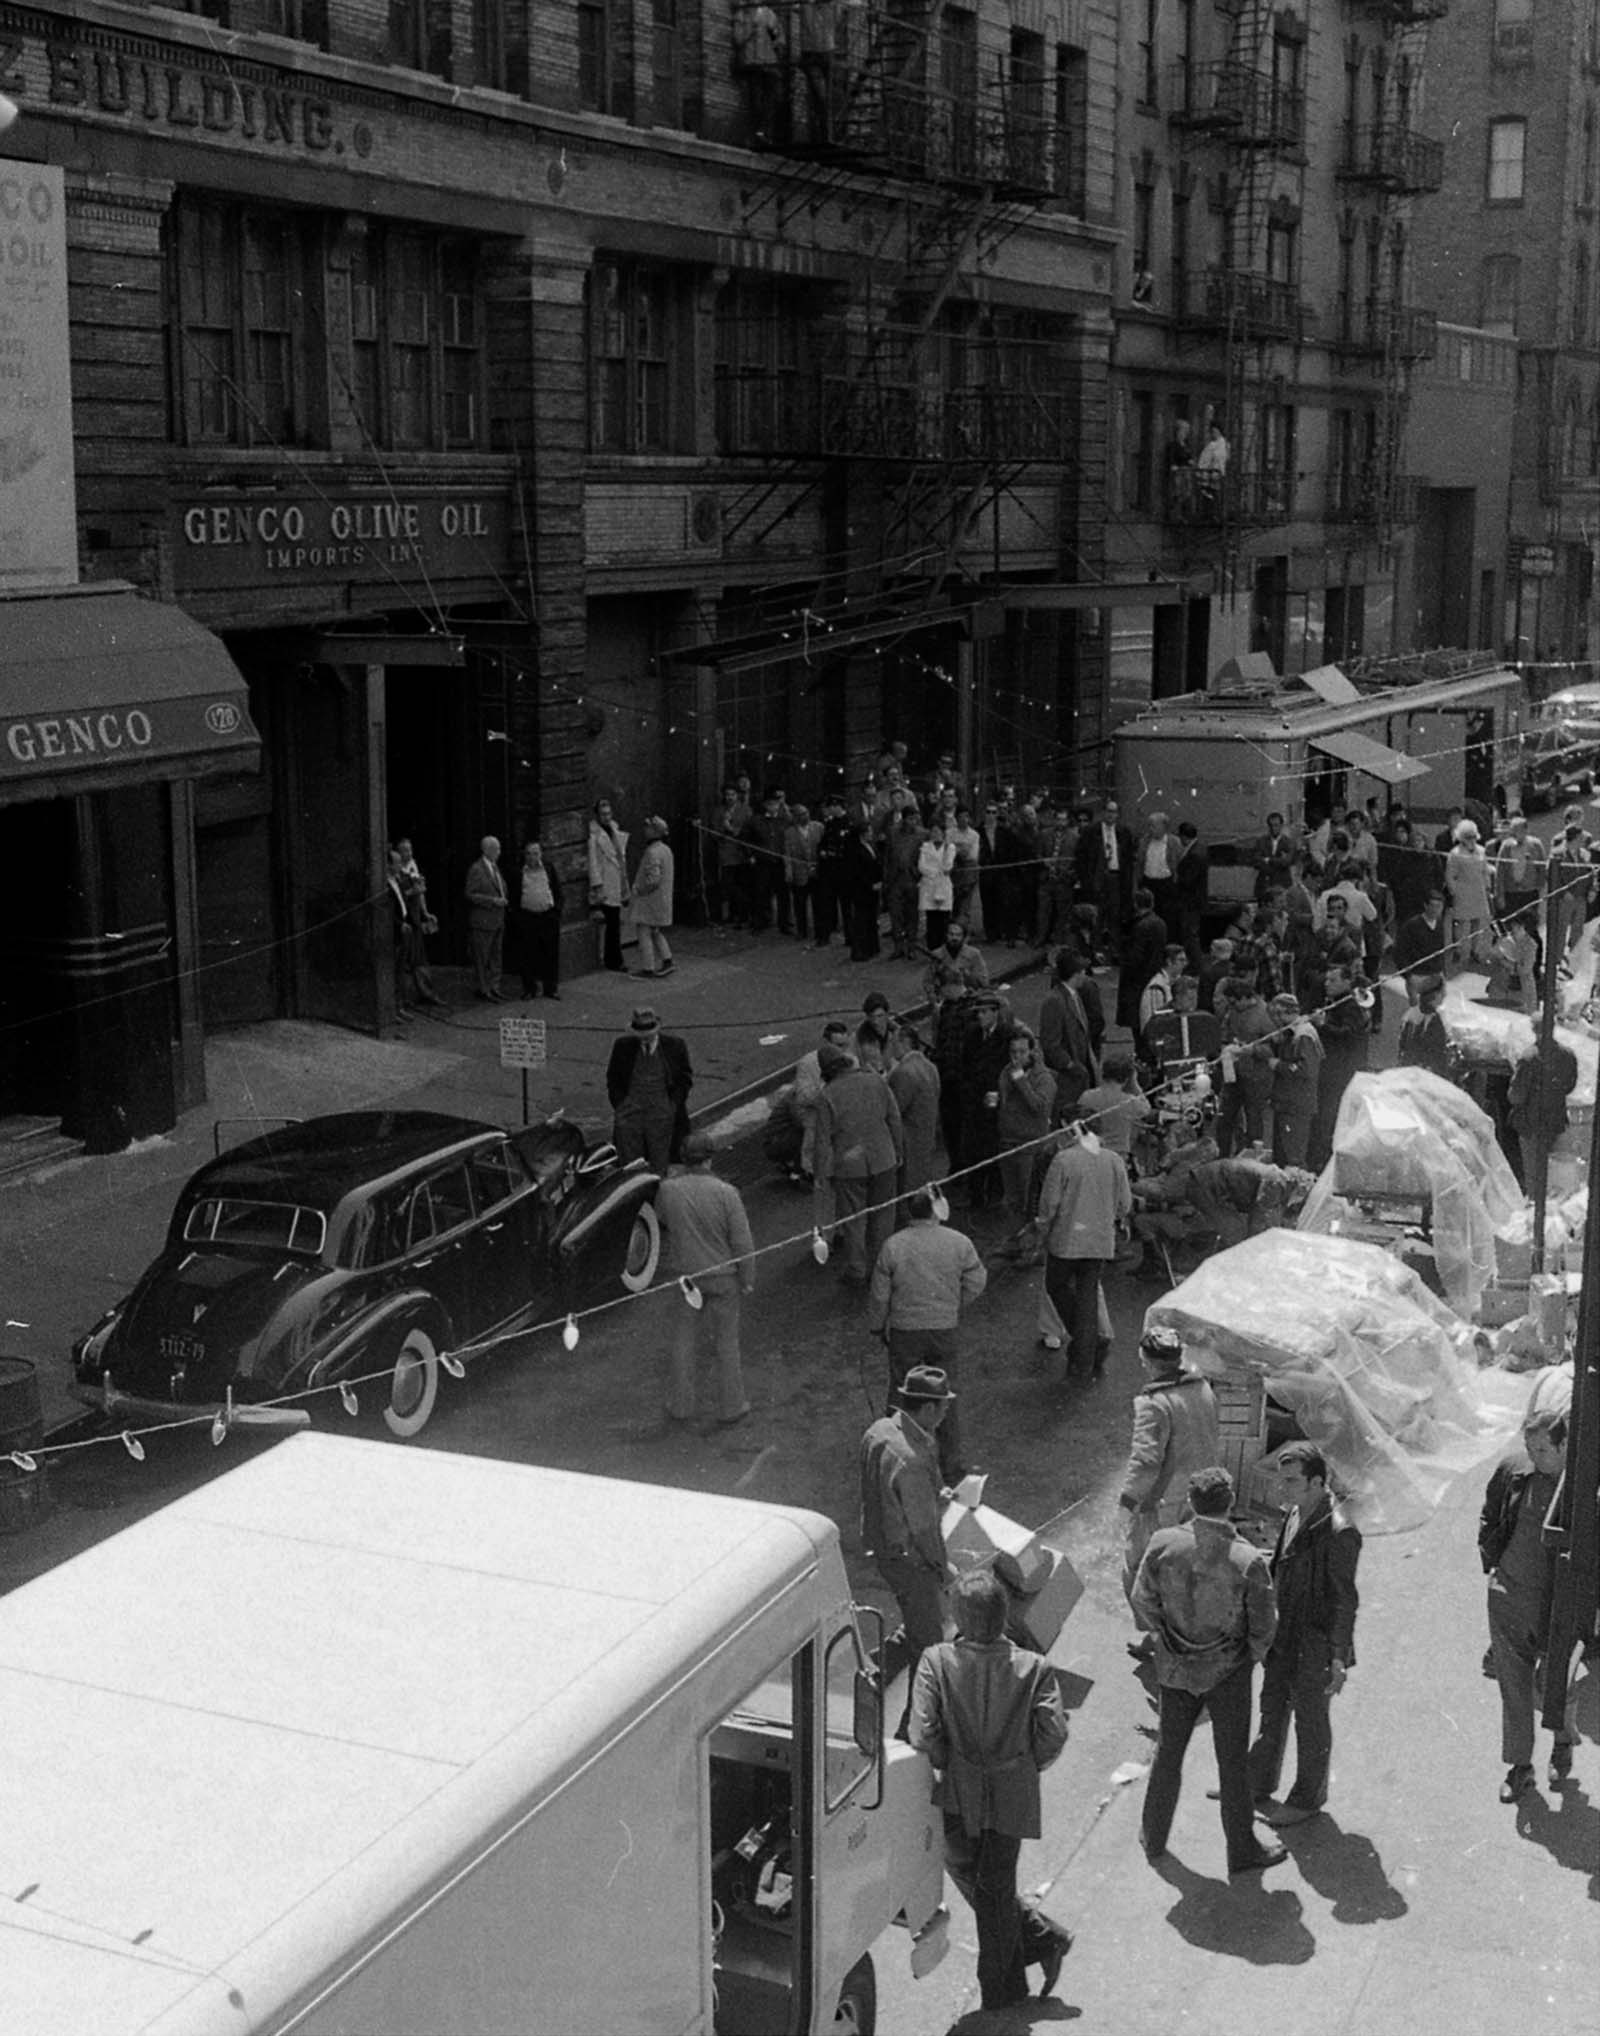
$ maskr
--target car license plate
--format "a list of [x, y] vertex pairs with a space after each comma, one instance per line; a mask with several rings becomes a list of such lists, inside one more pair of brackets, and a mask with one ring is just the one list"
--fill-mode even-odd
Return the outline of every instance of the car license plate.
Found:
[[205, 1345], [201, 1339], [187, 1333], [163, 1334], [159, 1341], [160, 1355], [170, 1361], [187, 1365], [201, 1361], [205, 1353]]

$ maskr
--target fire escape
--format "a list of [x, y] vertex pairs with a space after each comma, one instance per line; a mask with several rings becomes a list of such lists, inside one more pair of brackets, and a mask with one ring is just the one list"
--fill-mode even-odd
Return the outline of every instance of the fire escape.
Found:
[[[1060, 139], [1071, 122], [1070, 79], [1047, 69], [1043, 41], [1013, 33], [1006, 51], [979, 48], [975, 13], [961, 15], [972, 37], [952, 35], [951, 16], [926, 0], [887, 0], [887, 4], [787, 10], [789, 69], [761, 171], [745, 189], [741, 221], [746, 230], [808, 239], [825, 207], [840, 215], [857, 240], [847, 290], [818, 326], [806, 361], [790, 377], [804, 386], [794, 403], [795, 432], [764, 461], [761, 486], [748, 491], [724, 541], [763, 537], [820, 489], [828, 548], [826, 573], [804, 594], [809, 629], [861, 641], [863, 630], [911, 631], [950, 613], [945, 599], [984, 518], [1031, 467], [1063, 467], [1076, 411], [1070, 369], [1059, 347], [1029, 332], [1026, 321], [973, 306], [962, 284], [1040, 206], [1057, 197], [1076, 202], [1075, 167]], [[835, 40], [826, 48], [806, 47], [811, 16], [834, 16]], [[792, 654], [786, 638], [769, 649], [751, 640], [748, 660]]]
[[[1201, 62], [1188, 55], [1173, 67], [1169, 118], [1184, 156], [1180, 169], [1192, 191], [1206, 199], [1214, 223], [1212, 258], [1198, 263], [1187, 246], [1174, 250], [1173, 315], [1181, 345], [1220, 348], [1220, 399], [1197, 421], [1192, 483], [1167, 513], [1187, 526], [1197, 526], [1222, 553], [1225, 586], [1234, 585], [1241, 538], [1248, 529], [1287, 522], [1294, 512], [1295, 446], [1287, 423], [1306, 319], [1300, 293], [1298, 226], [1304, 203], [1306, 114], [1304, 37], [1287, 33], [1269, 0], [1234, 0], [1225, 56]], [[1225, 468], [1219, 472], [1206, 443], [1214, 428], [1226, 441]]]
[[1359, 0], [1386, 28], [1383, 58], [1373, 76], [1370, 120], [1347, 120], [1343, 156], [1335, 175], [1347, 191], [1375, 200], [1365, 217], [1364, 288], [1348, 287], [1339, 300], [1335, 353], [1343, 365], [1367, 364], [1379, 383], [1368, 443], [1344, 447], [1330, 472], [1329, 520], [1350, 524], [1388, 550], [1397, 529], [1416, 520], [1417, 485], [1401, 472], [1411, 368], [1437, 352], [1436, 314], [1405, 301], [1405, 231], [1409, 202], [1442, 187], [1444, 147], [1413, 127], [1414, 108], [1419, 97], [1429, 24], [1447, 14], [1450, 0]]

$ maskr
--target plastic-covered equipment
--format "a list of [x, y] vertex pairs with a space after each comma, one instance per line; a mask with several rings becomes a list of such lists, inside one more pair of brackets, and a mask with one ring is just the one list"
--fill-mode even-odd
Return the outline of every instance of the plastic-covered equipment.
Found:
[[1323, 1453], [1363, 1532], [1395, 1532], [1417, 1526], [1429, 1516], [1451, 1478], [1486, 1454], [1505, 1434], [1505, 1417], [1490, 1414], [1482, 1394], [1468, 1330], [1402, 1262], [1381, 1247], [1337, 1236], [1273, 1229], [1213, 1257], [1147, 1311], [1146, 1325], [1177, 1328], [1195, 1367], [1214, 1376], [1253, 1372]]
[[1442, 1284], [1454, 1308], [1470, 1317], [1496, 1269], [1494, 1239], [1524, 1207], [1524, 1197], [1495, 1136], [1491, 1120], [1462, 1090], [1424, 1069], [1408, 1066], [1353, 1077], [1341, 1102], [1333, 1137], [1333, 1158], [1300, 1214], [1300, 1229], [1325, 1232], [1333, 1225], [1335, 1197], [1388, 1196], [1431, 1201], [1432, 1244]]

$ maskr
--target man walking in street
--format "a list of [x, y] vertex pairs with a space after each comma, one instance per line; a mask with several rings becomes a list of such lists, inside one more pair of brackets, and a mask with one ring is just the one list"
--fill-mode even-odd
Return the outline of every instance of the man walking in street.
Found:
[[694, 1417], [696, 1353], [702, 1321], [712, 1326], [717, 1365], [718, 1425], [733, 1425], [752, 1412], [743, 1382], [740, 1342], [740, 1296], [754, 1290], [754, 1248], [746, 1210], [737, 1190], [712, 1172], [713, 1146], [705, 1131], [691, 1131], [683, 1143], [681, 1169], [662, 1182], [654, 1202], [662, 1230], [662, 1270], [667, 1279], [691, 1280], [702, 1300], [698, 1309], [683, 1291], [673, 1293], [668, 1304], [675, 1309], [666, 1408], [669, 1421], [687, 1422]]
[[[1501, 1701], [1501, 1759], [1507, 1765], [1499, 1800], [1516, 1803], [1534, 1784], [1535, 1713], [1554, 1578], [1554, 1552], [1544, 1544], [1542, 1529], [1567, 1457], [1568, 1414], [1559, 1399], [1529, 1412], [1519, 1443], [1503, 1457], [1490, 1477], [1480, 1520], [1477, 1546], [1488, 1583], [1490, 1658]], [[1547, 1778], [1551, 1790], [1560, 1790], [1570, 1776], [1576, 1732], [1571, 1704], [1552, 1744]]]
[[1064, 1145], [1051, 1162], [1040, 1196], [1038, 1227], [1045, 1246], [1045, 1288], [1067, 1332], [1067, 1375], [1098, 1380], [1103, 1374], [1110, 1339], [1101, 1337], [1101, 1279], [1116, 1250], [1117, 1227], [1131, 1216], [1132, 1200], [1126, 1168], [1118, 1155], [1104, 1147], [1073, 1118], [1063, 1132]]
[[1040, 1996], [1051, 1993], [1073, 1938], [1018, 1898], [1016, 1883], [1021, 1840], [1042, 1835], [1040, 1773], [1059, 1756], [1069, 1731], [1057, 1678], [1043, 1657], [1003, 1637], [1010, 1602], [1005, 1585], [989, 1570], [978, 1569], [960, 1577], [952, 1590], [957, 1637], [925, 1651], [915, 1673], [909, 1738], [936, 1770], [934, 1801], [943, 1813], [946, 1869], [975, 1914], [980, 1995], [984, 2010], [1003, 2009], [1028, 1998], [1027, 1965], [1041, 1966]]
[[912, 1672], [923, 1650], [942, 1640], [944, 1627], [944, 1589], [949, 1572], [941, 1525], [942, 1484], [938, 1464], [936, 1434], [955, 1398], [942, 1369], [914, 1365], [900, 1385], [897, 1408], [868, 1427], [860, 1449], [861, 1541], [899, 1607]]
[[[1278, 1612], [1278, 1629], [1264, 1663], [1256, 1740], [1250, 1751], [1250, 1781], [1258, 1813], [1270, 1825], [1286, 1828], [1317, 1816], [1326, 1803], [1332, 1745], [1330, 1703], [1342, 1689], [1354, 1660], [1353, 1633], [1358, 1601], [1356, 1577], [1362, 1537], [1328, 1492], [1327, 1461], [1312, 1443], [1300, 1441], [1281, 1449], [1277, 1461], [1281, 1489], [1289, 1508], [1270, 1564]], [[1296, 1743], [1296, 1780], [1282, 1804], [1274, 1802], [1292, 1716]]]
[[843, 1246], [842, 1278], [846, 1284], [865, 1286], [880, 1248], [893, 1227], [897, 1175], [904, 1156], [903, 1135], [898, 1107], [883, 1075], [861, 1068], [853, 1059], [824, 1046], [819, 1057], [826, 1084], [817, 1111], [814, 1141], [814, 1170], [818, 1195], [831, 1191], [833, 1224]]
[[1219, 1777], [1221, 1813], [1229, 1874], [1263, 1870], [1286, 1859], [1286, 1847], [1262, 1845], [1254, 1834], [1249, 1762], [1252, 1670], [1265, 1656], [1276, 1632], [1277, 1616], [1267, 1558], [1231, 1525], [1234, 1488], [1226, 1470], [1212, 1465], [1190, 1476], [1187, 1493], [1193, 1516], [1187, 1523], [1156, 1531], [1140, 1564], [1131, 1596], [1135, 1615], [1154, 1640], [1154, 1669], [1159, 1688], [1159, 1738], [1144, 1801], [1140, 1843], [1152, 1863], [1164, 1858], [1181, 1787], [1184, 1754], [1202, 1712], [1209, 1712]]
[[[908, 1224], [885, 1241], [873, 1267], [868, 1302], [868, 1328], [886, 1342], [889, 1371], [888, 1413], [894, 1411], [904, 1379], [915, 1365], [936, 1365], [953, 1381], [959, 1354], [958, 1332], [961, 1315], [985, 1289], [988, 1275], [974, 1244], [964, 1233], [944, 1226], [935, 1213], [932, 1191], [922, 1187], [908, 1198]], [[955, 1485], [963, 1475], [957, 1404], [953, 1402], [938, 1432], [939, 1460], [944, 1484]]]
[[499, 868], [500, 841], [488, 835], [480, 841], [480, 855], [469, 868], [465, 884], [469, 940], [476, 994], [480, 1000], [500, 1001], [504, 930], [508, 901], [508, 891]]
[[641, 1006], [632, 1013], [629, 1034], [614, 1042], [607, 1066], [607, 1092], [614, 1113], [613, 1142], [625, 1163], [644, 1157], [653, 1170], [664, 1176], [688, 1132], [687, 1098], [693, 1081], [689, 1051], [683, 1039], [663, 1033], [655, 1009]]
[[[1123, 1587], [1131, 1605], [1134, 1579], [1151, 1538], [1159, 1528], [1178, 1525], [1188, 1508], [1188, 1480], [1194, 1473], [1215, 1463], [1221, 1452], [1217, 1409], [1210, 1384], [1198, 1373], [1185, 1368], [1183, 1342], [1175, 1330], [1159, 1327], [1147, 1330], [1138, 1346], [1146, 1382], [1135, 1396], [1132, 1440], [1118, 1505], [1128, 1514]], [[1147, 1635], [1145, 1643], [1130, 1650], [1147, 1659], [1154, 1645]]]

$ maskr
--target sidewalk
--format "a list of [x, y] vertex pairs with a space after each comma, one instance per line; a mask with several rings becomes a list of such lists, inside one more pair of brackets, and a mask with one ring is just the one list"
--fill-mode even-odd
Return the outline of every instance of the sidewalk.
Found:
[[[7, 1240], [0, 1275], [0, 1352], [37, 1364], [47, 1432], [82, 1414], [70, 1391], [69, 1343], [130, 1287], [160, 1248], [177, 1189], [213, 1151], [213, 1128], [220, 1124], [223, 1144], [236, 1143], [283, 1120], [359, 1108], [424, 1109], [515, 1125], [522, 1113], [521, 1075], [499, 1065], [498, 1020], [514, 1012], [547, 1022], [549, 1064], [528, 1077], [530, 1115], [537, 1117], [560, 1107], [596, 1137], [610, 1131], [604, 1079], [608, 1053], [638, 1004], [654, 1006], [665, 1028], [686, 1038], [695, 1068], [692, 1114], [719, 1118], [786, 1079], [795, 1061], [815, 1045], [827, 1016], [857, 1022], [866, 992], [880, 988], [902, 1012], [922, 1002], [921, 965], [886, 959], [856, 965], [839, 943], [823, 953], [775, 932], [757, 936], [707, 929], [674, 934], [676, 972], [661, 981], [597, 972], [563, 984], [559, 1002], [514, 1000], [495, 1005], [472, 1001], [408, 1023], [393, 1038], [377, 1039], [324, 1024], [276, 1021], [216, 1034], [206, 1041], [207, 1103], [185, 1115], [173, 1132], [109, 1156], [78, 1156], [0, 1185], [0, 1234]], [[986, 950], [995, 976], [1031, 972], [1038, 961], [1032, 948]]]
[[1368, 1538], [1361, 1557], [1355, 1668], [1335, 1706], [1333, 1783], [1327, 1815], [1284, 1833], [1291, 1859], [1261, 1876], [1226, 1879], [1210, 1734], [1204, 1721], [1191, 1744], [1169, 1859], [1158, 1872], [1139, 1851], [1138, 1828], [1155, 1719], [1125, 1648], [1133, 1629], [1118, 1587], [1117, 1514], [1108, 1497], [1087, 1511], [1073, 1555], [1089, 1586], [1052, 1651], [1072, 1705], [1069, 1746], [1044, 1779], [1044, 1840], [1024, 1846], [1020, 1883], [1078, 1937], [1053, 1999], [1003, 2014], [976, 2013], [975, 1939], [970, 1912], [952, 1893], [952, 1954], [926, 1981], [912, 1982], [893, 1939], [881, 1947], [879, 2036], [1004, 2036], [1069, 2020], [1091, 2036], [1452, 2036], [1515, 2024], [1523, 2030], [1586, 2032], [1600, 2025], [1600, 1969], [1594, 1903], [1600, 1892], [1600, 1676], [1592, 1666], [1579, 1682], [1579, 1744], [1571, 1783], [1554, 1793], [1544, 1783], [1550, 1735], [1537, 1734], [1538, 1787], [1513, 1808], [1499, 1804], [1499, 1697], [1481, 1671], [1485, 1595], [1474, 1542], [1478, 1507], [1497, 1449], [1453, 1482], [1433, 1519], [1412, 1534]]

